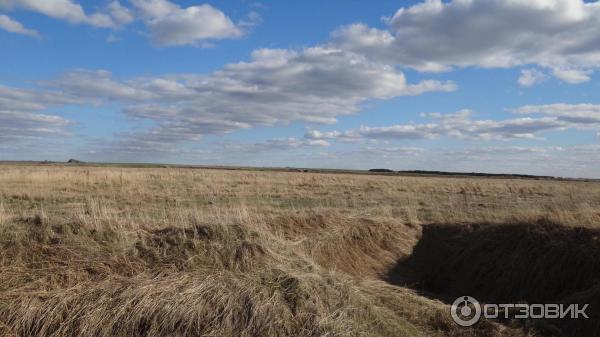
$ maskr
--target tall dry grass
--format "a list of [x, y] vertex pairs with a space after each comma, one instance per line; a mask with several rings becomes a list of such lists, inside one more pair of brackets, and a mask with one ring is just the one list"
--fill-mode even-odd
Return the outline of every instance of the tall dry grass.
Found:
[[0, 166], [0, 332], [21, 336], [509, 336], [522, 336], [533, 333], [487, 321], [467, 330], [452, 324], [446, 304], [423, 297], [409, 288], [388, 283], [385, 275], [397, 262], [409, 257], [421, 237], [423, 225], [431, 223], [498, 223], [545, 219], [571, 227], [594, 227], [600, 223], [600, 184], [525, 180], [394, 177], [360, 175], [185, 169], [133, 169], [100, 167]]

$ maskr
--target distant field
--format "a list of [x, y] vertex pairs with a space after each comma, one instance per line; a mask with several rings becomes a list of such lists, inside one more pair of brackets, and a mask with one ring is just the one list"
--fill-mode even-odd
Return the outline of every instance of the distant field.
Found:
[[[14, 165], [0, 165], [0, 336], [454, 336], [600, 336], [600, 182], [519, 179], [423, 177], [337, 173], [184, 168], [41, 165]], [[453, 323], [448, 304], [458, 295], [472, 295], [481, 300], [499, 303], [591, 303], [591, 319], [529, 322], [500, 322], [485, 320], [467, 329]]]

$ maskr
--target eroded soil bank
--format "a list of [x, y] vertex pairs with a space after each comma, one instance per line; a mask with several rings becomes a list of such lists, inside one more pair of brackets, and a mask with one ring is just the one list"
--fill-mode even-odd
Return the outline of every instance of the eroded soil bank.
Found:
[[600, 336], [600, 229], [568, 227], [546, 221], [533, 223], [485, 224], [433, 224], [423, 226], [422, 233], [411, 254], [402, 259], [387, 273], [386, 278], [390, 283], [417, 288], [424, 296], [437, 298], [449, 303], [459, 296], [469, 295], [484, 303], [525, 303], [590, 304], [586, 312], [590, 319], [559, 319], [519, 323], [534, 326], [540, 335], [549, 336]]

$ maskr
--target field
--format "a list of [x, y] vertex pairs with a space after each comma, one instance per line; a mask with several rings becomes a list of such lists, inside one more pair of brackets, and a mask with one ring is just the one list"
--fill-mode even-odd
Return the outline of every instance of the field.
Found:
[[[522, 179], [427, 177], [178, 168], [132, 168], [41, 165], [1, 165], [0, 170], [0, 336], [181, 336], [600, 336], [600, 260], [600, 183]], [[461, 327], [452, 322], [448, 303], [461, 294], [496, 303], [590, 303], [589, 320], [483, 321], [470, 328]]]

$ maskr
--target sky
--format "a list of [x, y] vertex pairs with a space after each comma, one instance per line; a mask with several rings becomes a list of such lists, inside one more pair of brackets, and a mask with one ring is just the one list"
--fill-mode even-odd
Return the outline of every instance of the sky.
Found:
[[596, 1], [568, 0], [464, 0], [386, 1], [332, 0], [326, 1], [78, 0], [0, 0], [0, 160], [41, 160], [64, 161], [70, 158], [96, 162], [140, 162], [245, 166], [464, 171], [600, 178], [600, 3]]

